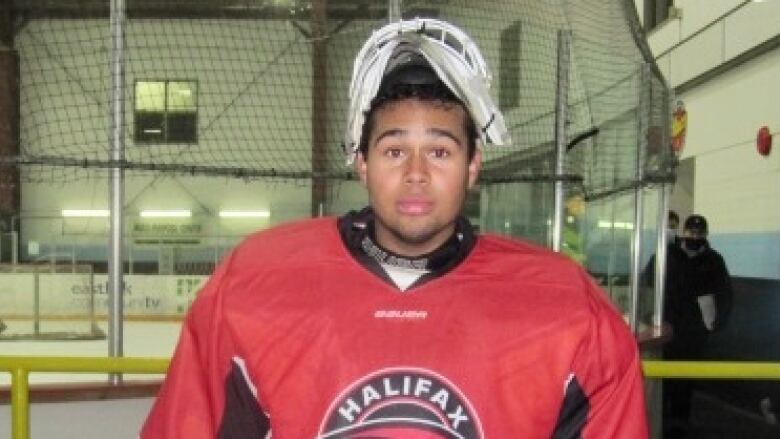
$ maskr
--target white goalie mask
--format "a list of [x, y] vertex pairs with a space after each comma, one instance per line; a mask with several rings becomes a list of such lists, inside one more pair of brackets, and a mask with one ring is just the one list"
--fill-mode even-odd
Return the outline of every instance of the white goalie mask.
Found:
[[[366, 115], [386, 76], [402, 66], [412, 64], [425, 64], [428, 71], [433, 70], [438, 78], [456, 97], [462, 101], [477, 127], [482, 144], [489, 142], [495, 145], [507, 145], [511, 142], [503, 116], [489, 94], [491, 75], [483, 58], [476, 45], [463, 31], [448, 23], [434, 19], [413, 19], [388, 24], [373, 33], [363, 46], [355, 60], [349, 94], [350, 102], [344, 144], [347, 164], [352, 164], [358, 151]], [[408, 76], [404, 81], [417, 82]], [[427, 78], [421, 77], [419, 81], [426, 82]]]

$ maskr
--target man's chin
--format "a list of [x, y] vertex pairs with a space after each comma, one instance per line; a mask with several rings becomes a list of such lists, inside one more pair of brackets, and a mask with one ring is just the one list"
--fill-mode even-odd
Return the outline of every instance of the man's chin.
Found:
[[380, 240], [379, 244], [407, 256], [413, 256], [423, 254], [432, 251], [449, 238], [449, 234], [445, 232], [448, 228], [446, 225], [442, 227], [437, 223], [429, 218], [414, 217], [412, 218], [402, 218], [401, 220], [391, 224], [383, 223], [378, 217], [375, 227], [384, 229], [391, 237], [394, 243], [384, 243]]
[[[424, 247], [436, 243], [443, 229], [431, 227], [404, 227], [391, 231], [396, 239], [396, 240], [405, 245], [419, 247]], [[438, 247], [438, 242], [435, 247]]]
[[402, 232], [398, 234], [395, 234], [396, 237], [401, 243], [412, 246], [422, 246], [428, 244], [434, 240], [435, 233], [425, 232], [416, 232]]

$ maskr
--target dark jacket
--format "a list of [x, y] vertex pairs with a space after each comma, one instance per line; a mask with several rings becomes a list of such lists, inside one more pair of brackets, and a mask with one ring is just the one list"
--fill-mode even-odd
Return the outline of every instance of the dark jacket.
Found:
[[[709, 294], [713, 295], [717, 311], [717, 316], [714, 326], [715, 331], [726, 323], [732, 307], [733, 291], [727, 267], [721, 255], [707, 244], [701, 253], [690, 258], [676, 241], [667, 247], [667, 270], [665, 282], [664, 320], [670, 324], [677, 336], [682, 336], [686, 333], [695, 333], [699, 334], [708, 332], [703, 321], [697, 297]], [[651, 285], [654, 277], [655, 257], [653, 257], [645, 270], [644, 277], [645, 285]]]

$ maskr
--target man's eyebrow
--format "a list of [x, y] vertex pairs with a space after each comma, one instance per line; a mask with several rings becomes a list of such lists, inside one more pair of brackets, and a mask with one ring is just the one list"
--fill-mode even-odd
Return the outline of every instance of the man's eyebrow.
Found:
[[386, 137], [400, 137], [408, 135], [408, 131], [400, 128], [392, 128], [394, 129], [389, 129], [383, 132], [375, 139], [374, 144], [378, 143]]
[[435, 128], [428, 128], [426, 131], [427, 134], [433, 135], [438, 137], [442, 136], [450, 139], [455, 142], [458, 146], [462, 146], [461, 140], [454, 134], [450, 131], [445, 129]]
[[[463, 146], [461, 140], [454, 134], [451, 131], [444, 129], [434, 127], [426, 129], [426, 134], [436, 137], [445, 137], [450, 139], [459, 146]], [[387, 137], [404, 137], [409, 135], [409, 131], [401, 128], [393, 128], [382, 132], [375, 140], [374, 143], [379, 143], [383, 139]]]

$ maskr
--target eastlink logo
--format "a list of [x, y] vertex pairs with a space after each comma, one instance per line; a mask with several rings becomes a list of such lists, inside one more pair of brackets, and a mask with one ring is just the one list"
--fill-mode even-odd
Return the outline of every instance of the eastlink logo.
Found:
[[374, 312], [374, 318], [381, 319], [389, 319], [412, 320], [423, 320], [427, 318], [428, 312], [423, 310], [378, 310]]

